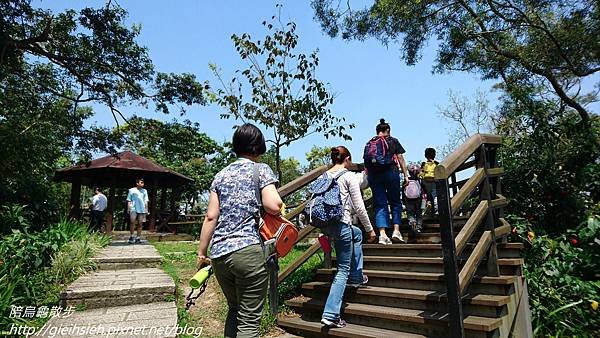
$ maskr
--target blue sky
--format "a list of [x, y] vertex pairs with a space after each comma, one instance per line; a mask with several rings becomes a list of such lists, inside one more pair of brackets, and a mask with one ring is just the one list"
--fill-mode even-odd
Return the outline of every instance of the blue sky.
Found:
[[[318, 76], [321, 81], [329, 83], [337, 97], [333, 107], [334, 113], [357, 125], [351, 132], [354, 140], [326, 139], [319, 135], [312, 135], [283, 150], [283, 156], [293, 156], [304, 162], [305, 154], [314, 144], [331, 146], [341, 144], [348, 146], [356, 160], [360, 159], [365, 142], [372, 136], [380, 117], [384, 117], [392, 125], [392, 134], [398, 138], [407, 150], [406, 159], [418, 161], [422, 159], [424, 147], [442, 145], [447, 143], [449, 123], [438, 116], [436, 107], [446, 104], [448, 89], [467, 96], [473, 95], [477, 89], [488, 91], [493, 83], [481, 81], [477, 75], [464, 73], [431, 74], [435, 58], [435, 42], [426, 48], [421, 62], [412, 67], [406, 66], [400, 58], [397, 45], [385, 47], [373, 39], [362, 42], [332, 39], [322, 33], [319, 24], [314, 20], [310, 1], [288, 1], [283, 4], [282, 19], [297, 22], [297, 32], [300, 37], [298, 50], [306, 53], [318, 48], [320, 61]], [[230, 38], [233, 33], [248, 33], [255, 38], [262, 38], [267, 33], [261, 23], [276, 13], [275, 1], [129, 1], [119, 0], [119, 4], [129, 12], [128, 22], [142, 25], [139, 43], [146, 46], [157, 70], [165, 72], [192, 72], [201, 80], [216, 81], [208, 68], [208, 63], [217, 63], [227, 79], [243, 65], [239, 59]], [[195, 106], [190, 108], [184, 118], [199, 122], [202, 130], [219, 142], [230, 139], [235, 121], [219, 119], [220, 106]], [[37, 1], [33, 5], [56, 10], [102, 5], [103, 1]], [[96, 114], [88, 123], [115, 126], [109, 110], [101, 106], [94, 106]], [[135, 113], [142, 116], [169, 120], [180, 116], [175, 114], [165, 115], [138, 107], [125, 109], [129, 115]], [[492, 101], [498, 94], [492, 92], [488, 95]]]

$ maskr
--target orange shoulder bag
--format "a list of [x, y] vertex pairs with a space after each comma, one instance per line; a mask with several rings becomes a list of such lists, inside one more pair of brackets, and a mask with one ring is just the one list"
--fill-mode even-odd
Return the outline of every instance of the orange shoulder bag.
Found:
[[297, 241], [298, 235], [298, 231], [296, 227], [291, 221], [280, 215], [273, 215], [263, 212], [263, 207], [260, 189], [258, 165], [254, 164], [253, 173], [253, 183], [255, 187], [255, 193], [259, 208], [258, 223], [258, 228], [260, 235], [264, 241], [264, 245], [271, 248], [270, 252], [276, 254], [278, 258], [286, 256], [291, 250]]

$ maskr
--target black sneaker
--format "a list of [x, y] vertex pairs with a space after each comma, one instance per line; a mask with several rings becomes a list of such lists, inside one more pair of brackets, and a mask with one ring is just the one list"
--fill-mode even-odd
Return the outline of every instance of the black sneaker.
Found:
[[128, 242], [130, 244], [134, 244], [135, 241], [133, 236], [130, 236]]
[[323, 318], [321, 319], [321, 323], [328, 327], [333, 328], [342, 328], [346, 326], [347, 324], [343, 319], [339, 318], [336, 320], [330, 320]]
[[136, 244], [141, 243], [141, 239], [138, 235], [135, 239], [135, 242]]

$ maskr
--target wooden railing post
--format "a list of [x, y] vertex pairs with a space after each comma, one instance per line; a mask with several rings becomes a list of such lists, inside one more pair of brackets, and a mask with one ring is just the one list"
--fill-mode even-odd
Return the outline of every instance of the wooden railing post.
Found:
[[495, 153], [491, 152], [485, 144], [482, 144], [480, 151], [480, 158], [482, 166], [485, 172], [485, 177], [482, 184], [481, 195], [481, 200], [487, 200], [489, 205], [485, 224], [485, 230], [491, 232], [492, 241], [488, 252], [487, 271], [489, 276], [498, 277], [500, 274], [498, 263], [495, 229], [497, 225], [496, 223], [498, 219], [494, 208], [492, 208], [491, 203], [492, 199], [495, 199], [495, 192], [490, 182], [489, 172], [488, 171], [491, 166], [495, 166]]
[[452, 188], [452, 196], [455, 196], [458, 192], [458, 186], [456, 185], [457, 181], [457, 178], [455, 173], [454, 172], [451, 176]]
[[442, 244], [444, 268], [444, 272], [446, 280], [449, 316], [449, 321], [450, 337], [464, 337], [464, 332], [462, 308], [456, 253], [455, 243], [453, 231], [453, 218], [451, 208], [449, 187], [447, 178], [436, 180], [439, 215], [440, 229]]

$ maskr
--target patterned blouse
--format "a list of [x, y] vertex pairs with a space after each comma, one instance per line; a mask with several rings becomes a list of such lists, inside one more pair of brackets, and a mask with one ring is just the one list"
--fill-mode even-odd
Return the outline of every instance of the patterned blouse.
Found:
[[[253, 169], [255, 162], [244, 158], [240, 158], [216, 174], [210, 188], [211, 192], [216, 192], [219, 198], [220, 214], [211, 243], [211, 258], [217, 258], [239, 250], [253, 244], [259, 244], [260, 240], [254, 218], [249, 217], [258, 210], [258, 201], [256, 200], [255, 189], [253, 182]], [[270, 184], [278, 184], [278, 180], [269, 166], [263, 163], [257, 163], [259, 171], [259, 185], [261, 189]]]

